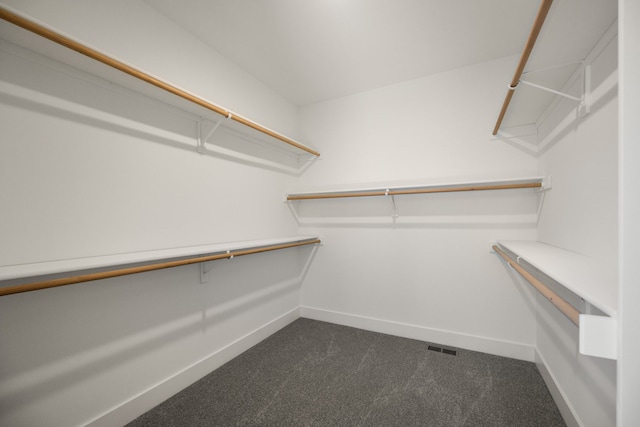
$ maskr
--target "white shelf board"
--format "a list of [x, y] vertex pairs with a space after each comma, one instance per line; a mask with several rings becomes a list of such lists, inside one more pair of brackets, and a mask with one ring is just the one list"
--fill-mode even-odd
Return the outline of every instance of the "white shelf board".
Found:
[[138, 252], [81, 258], [4, 266], [0, 267], [0, 281], [4, 280], [15, 279], [68, 272], [116, 266], [129, 264], [142, 263], [186, 257], [213, 254], [283, 244], [303, 242], [309, 240], [317, 239], [317, 236], [293, 236], [269, 239], [221, 243], [208, 245], [174, 248], [151, 251]]
[[615, 272], [603, 266], [596, 260], [587, 256], [556, 247], [538, 241], [498, 241], [499, 245], [507, 249], [566, 288], [611, 317], [616, 317], [617, 311], [617, 285]]
[[332, 194], [351, 193], [375, 191], [384, 191], [388, 190], [392, 191], [401, 190], [448, 188], [476, 186], [501, 185], [516, 184], [522, 184], [539, 183], [544, 184], [545, 177], [526, 177], [522, 178], [497, 179], [487, 180], [458, 181], [450, 182], [435, 182], [423, 184], [417, 184], [396, 186], [394, 185], [388, 186], [380, 185], [368, 187], [342, 188], [339, 189], [325, 190], [302, 191], [288, 194], [288, 196], [302, 196], [324, 194]]

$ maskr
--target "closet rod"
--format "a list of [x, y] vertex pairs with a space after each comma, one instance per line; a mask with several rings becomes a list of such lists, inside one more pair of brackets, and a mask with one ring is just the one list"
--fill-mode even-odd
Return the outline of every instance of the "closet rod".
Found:
[[0, 288], [0, 296], [15, 294], [74, 284], [151, 271], [217, 260], [252, 254], [321, 243], [320, 238], [306, 241], [273, 245], [241, 250], [227, 252], [172, 261], [156, 263], [148, 265], [118, 269], [69, 277], [55, 279], [25, 284]]
[[577, 310], [566, 301], [521, 266], [515, 262], [504, 252], [496, 245], [493, 245], [493, 249], [512, 267], [535, 288], [557, 308], [570, 320], [577, 326], [579, 326], [579, 318], [580, 312]]
[[422, 188], [400, 189], [378, 190], [357, 192], [305, 194], [287, 196], [288, 201], [298, 200], [321, 199], [335, 198], [358, 197], [376, 196], [397, 195], [422, 194], [433, 193], [474, 191], [512, 189], [529, 188], [542, 188], [542, 183], [537, 182], [533, 183], [505, 184], [483, 185], [468, 185], [457, 187], [444, 187]]
[[516, 88], [519, 82], [525, 67], [542, 27], [552, 3], [554, 0], [542, 0], [542, 1], [529, 36], [512, 80], [510, 84], [499, 115], [492, 134], [496, 135], [498, 132]]
[[166, 91], [170, 93], [235, 121], [262, 133], [316, 156], [320, 156], [320, 153], [270, 129], [264, 127], [246, 118], [233, 114], [229, 111], [143, 72], [56, 32], [5, 9], [0, 6], [0, 18], [22, 28], [104, 64]]

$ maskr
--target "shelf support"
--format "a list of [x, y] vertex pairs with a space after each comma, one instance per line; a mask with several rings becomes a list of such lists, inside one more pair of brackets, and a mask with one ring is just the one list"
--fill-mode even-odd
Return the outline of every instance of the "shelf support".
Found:
[[590, 113], [590, 107], [592, 102], [591, 95], [591, 65], [585, 65], [583, 72], [583, 101], [582, 105], [584, 109], [584, 114]]
[[553, 89], [524, 80], [520, 80], [518, 84], [523, 84], [542, 90], [561, 96], [572, 100], [581, 102], [583, 101], [583, 97], [576, 97]]
[[298, 165], [302, 165], [299, 168], [299, 174], [302, 174], [318, 160], [322, 160], [320, 157], [316, 156], [306, 153], [298, 155]]
[[617, 319], [610, 317], [586, 314], [580, 314], [579, 319], [580, 326], [579, 331], [579, 352], [585, 355], [617, 360]]
[[537, 190], [536, 191], [540, 193], [548, 191], [552, 189], [552, 176], [549, 175], [544, 177], [541, 187]]
[[536, 224], [539, 224], [545, 199], [546, 192], [552, 189], [552, 176], [549, 175], [544, 177], [540, 188], [535, 192], [540, 194], [540, 198], [539, 196], [538, 201], [536, 216]]
[[[210, 270], [211, 271], [213, 268], [213, 262], [209, 261], [210, 262], [201, 262], [200, 265], [200, 283], [203, 284], [208, 283]], [[207, 268], [207, 264], [211, 264], [212, 265]]]
[[561, 68], [568, 65], [579, 63], [582, 70], [582, 93], [580, 97], [573, 96], [564, 92], [553, 89], [525, 80], [520, 79], [517, 85], [513, 86], [509, 86], [509, 90], [513, 91], [518, 87], [520, 83], [542, 90], [546, 91], [571, 100], [579, 102], [584, 114], [588, 114], [590, 110], [591, 75], [591, 65], [586, 65], [584, 60], [561, 64], [559, 65], [538, 70], [534, 70], [523, 73], [523, 76], [533, 73], [550, 70], [550, 69]]
[[390, 196], [390, 198], [392, 206], [392, 215], [391, 215], [393, 219], [397, 219], [399, 216], [399, 211], [395, 200], [395, 196], [392, 194], [390, 194], [390, 190], [386, 188], [385, 192], [385, 196]]
[[204, 122], [203, 118], [198, 121], [197, 148], [198, 153], [203, 154], [206, 152], [206, 144], [218, 129], [222, 122], [231, 118], [232, 118], [232, 113], [229, 112], [227, 116], [220, 119], [216, 122], [212, 128], [207, 134], [206, 136], [202, 137], [204, 126]]

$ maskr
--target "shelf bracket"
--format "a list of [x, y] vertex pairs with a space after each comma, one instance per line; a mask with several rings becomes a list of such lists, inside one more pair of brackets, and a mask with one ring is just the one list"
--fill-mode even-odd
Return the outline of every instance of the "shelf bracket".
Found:
[[617, 319], [605, 316], [599, 316], [587, 314], [580, 314], [579, 339], [579, 352], [585, 355], [617, 360]]
[[392, 215], [391, 215], [393, 219], [397, 219], [399, 216], [399, 211], [395, 200], [395, 196], [393, 194], [389, 194], [390, 189], [386, 189], [385, 192], [385, 196], [390, 196], [390, 198], [392, 205]]
[[584, 114], [590, 113], [590, 107], [592, 102], [591, 95], [591, 65], [585, 65], [583, 72], [583, 100], [582, 105], [584, 109]]
[[539, 193], [548, 191], [552, 189], [552, 177], [550, 176], [545, 176], [542, 182], [542, 187], [536, 191]]
[[536, 88], [549, 92], [553, 93], [560, 96], [576, 101], [581, 102], [583, 101], [583, 97], [576, 97], [550, 88], [527, 81], [523, 80], [519, 80], [519, 84], [523, 84]]
[[[207, 262], [203, 262], [199, 263], [200, 265], [200, 283], [203, 284], [208, 282], [209, 278], [209, 276], [208, 276], [210, 272], [213, 268], [213, 262], [209, 261]], [[230, 255], [226, 258], [230, 260], [234, 258], [234, 254], [230, 251], [232, 250], [227, 250], [225, 254]], [[212, 265], [208, 267], [208, 264]]]
[[322, 160], [322, 159], [316, 156], [308, 154], [304, 153], [306, 154], [302, 154], [298, 155], [298, 159], [299, 171], [298, 173], [301, 174], [314, 164], [317, 160]]
[[522, 76], [524, 76], [535, 73], [547, 71], [551, 70], [565, 67], [570, 65], [579, 64], [582, 66], [586, 65], [584, 60], [573, 60], [575, 61], [570, 61], [539, 69], [535, 70], [530, 70], [522, 73]]
[[590, 112], [591, 94], [591, 66], [586, 64], [584, 60], [580, 61], [574, 61], [538, 70], [529, 71], [522, 74], [524, 75], [522, 76], [534, 73], [562, 67], [573, 64], [580, 64], [582, 79], [582, 93], [580, 97], [578, 97], [553, 89], [527, 81], [520, 79], [517, 86], [513, 87], [509, 86], [509, 90], [515, 90], [520, 83], [542, 90], [543, 90], [568, 99], [579, 102], [579, 107], [585, 115]]
[[198, 120], [197, 139], [197, 149], [198, 153], [203, 154], [205, 153], [206, 149], [205, 145], [218, 129], [222, 122], [231, 118], [233, 114], [229, 112], [228, 116], [224, 117], [217, 121], [214, 125], [205, 136], [203, 136], [204, 124], [203, 125], [204, 120], [202, 119]]
[[[208, 283], [209, 278], [209, 274], [213, 267], [213, 263], [211, 262], [201, 262], [200, 264], [199, 262], [200, 268], [200, 283], [203, 284]], [[211, 264], [212, 265], [208, 267], [210, 268], [207, 268], [207, 264]]]
[[584, 312], [583, 314], [591, 315], [594, 314], [593, 311], [593, 307], [591, 303], [583, 299], [582, 300], [583, 304], [584, 302]]

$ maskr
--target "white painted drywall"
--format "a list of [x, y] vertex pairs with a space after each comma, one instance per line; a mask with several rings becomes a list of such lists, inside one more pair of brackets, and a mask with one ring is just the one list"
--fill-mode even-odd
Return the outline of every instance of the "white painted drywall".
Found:
[[[2, 134], [0, 149], [0, 261], [5, 265], [294, 235], [299, 229], [281, 200], [290, 176], [195, 151], [196, 122], [166, 107], [123, 91], [96, 78], [3, 42], [0, 48], [0, 111]], [[259, 337], [297, 316], [302, 265], [312, 249], [275, 252], [213, 263], [208, 283], [201, 285], [198, 265], [4, 297], [0, 301], [0, 426], [73, 426], [95, 421], [107, 425], [120, 425], [176, 391], [201, 374], [220, 365]], [[298, 112], [291, 105], [140, 2], [78, 2], [16, 1], [7, 3], [75, 37], [259, 121], [272, 128], [295, 133]], [[15, 33], [5, 22], [0, 34]]]
[[620, 265], [618, 363], [617, 391], [618, 395], [617, 426], [628, 426], [640, 424], [640, 406], [637, 399], [640, 394], [640, 342], [637, 337], [640, 324], [640, 311], [638, 307], [640, 303], [640, 272], [638, 258], [640, 251], [640, 230], [638, 226], [640, 215], [640, 170], [638, 166], [640, 162], [640, 124], [638, 120], [640, 116], [640, 85], [637, 77], [640, 73], [640, 2], [632, 0], [621, 0], [619, 4], [620, 16], [620, 67], [619, 71], [620, 87], [620, 202], [619, 206], [620, 222]]
[[[539, 168], [540, 174], [553, 176], [553, 190], [547, 193], [542, 210], [539, 228], [540, 241], [589, 256], [615, 273], [618, 259], [618, 192], [617, 107], [618, 87], [617, 64], [617, 37], [592, 62], [592, 91], [593, 101], [589, 115], [577, 118], [577, 102], [563, 99], [539, 127], [539, 137], [542, 141]], [[615, 425], [616, 389], [616, 362], [582, 355], [578, 351], [578, 329], [562, 316], [542, 297], [538, 296], [537, 324], [537, 350], [578, 421], [585, 426]], [[568, 91], [579, 94], [581, 81], [577, 81]], [[617, 282], [604, 284], [615, 294]]]
[[[319, 251], [303, 285], [302, 298], [303, 314], [387, 332], [532, 360], [535, 335], [534, 309], [528, 288], [514, 286], [508, 270], [490, 250], [490, 241], [509, 238], [536, 240], [536, 195], [531, 189], [496, 192], [456, 193], [395, 197], [400, 217], [394, 226], [391, 201], [384, 197], [295, 202], [292, 206], [303, 220], [314, 219], [300, 231], [320, 233], [327, 249]], [[467, 178], [502, 178], [536, 176], [536, 158], [512, 146], [490, 139], [491, 126], [504, 95], [504, 84], [514, 65], [515, 58], [507, 58], [301, 108], [301, 134], [323, 152], [323, 159], [301, 178], [297, 189], [337, 188], [375, 183], [382, 185], [458, 181]], [[513, 223], [521, 214], [530, 219], [529, 224]]]
[[[132, 98], [15, 58], [8, 62], [2, 59], [2, 80], [19, 94], [2, 102], [3, 132], [1, 163], [2, 209], [2, 259], [12, 263], [293, 234], [298, 228], [280, 200], [288, 177], [181, 149], [193, 139], [192, 123]], [[576, 357], [577, 334], [540, 300], [536, 309], [532, 290], [516, 280], [489, 250], [490, 240], [537, 238], [536, 224], [519, 221], [535, 215], [537, 199], [528, 189], [500, 193], [453, 194], [397, 198], [401, 218], [409, 212], [415, 224], [392, 225], [390, 201], [383, 199], [297, 204], [301, 216], [364, 220], [384, 214], [389, 222], [322, 224], [300, 228], [303, 233], [319, 232], [325, 241], [307, 276], [301, 300], [308, 312], [317, 317], [530, 360], [536, 345], [579, 419], [610, 422], [615, 372], [611, 362]], [[85, 423], [122, 405], [297, 307], [300, 266], [295, 253], [283, 252], [215, 264], [210, 284], [201, 285], [197, 268], [187, 267], [131, 278], [112, 279], [103, 286], [76, 286], [0, 299], [1, 424], [17, 425], [75, 425]], [[471, 178], [504, 178], [537, 175], [537, 161], [530, 154], [488, 137], [517, 58], [508, 58], [306, 107], [301, 113], [300, 139], [320, 149], [324, 157], [292, 189], [386, 182], [397, 184]], [[109, 6], [83, 1], [12, 0], [7, 3], [116, 56], [282, 132], [298, 137], [296, 108], [138, 1], [112, 2]], [[565, 201], [546, 199], [544, 212], [547, 216], [560, 202], [573, 212], [583, 206], [595, 215], [541, 220], [541, 237], [606, 258], [592, 242], [601, 238], [607, 247], [616, 245], [611, 209], [591, 205], [592, 198], [568, 194]], [[577, 158], [554, 152], [575, 143], [575, 135], [565, 135], [542, 155], [540, 172], [576, 167], [568, 161], [578, 160], [578, 175], [586, 170], [584, 155], [597, 162], [599, 200], [616, 203], [600, 184], [610, 180], [612, 152], [595, 141], [611, 129], [613, 101], [606, 101], [571, 132], [593, 134]], [[578, 185], [560, 174], [552, 193]], [[602, 228], [595, 214], [608, 218]]]

